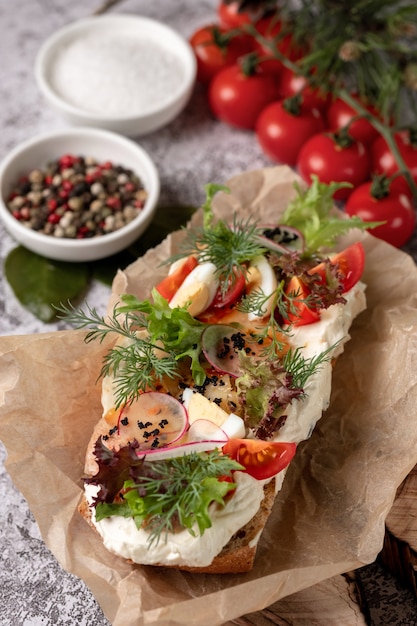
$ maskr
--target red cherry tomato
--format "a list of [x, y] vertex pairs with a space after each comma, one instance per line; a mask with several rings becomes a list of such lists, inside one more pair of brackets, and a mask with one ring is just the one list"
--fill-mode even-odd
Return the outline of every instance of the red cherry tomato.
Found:
[[[372, 170], [377, 174], [385, 174], [389, 176], [398, 171], [399, 168], [394, 156], [384, 138], [381, 136], [374, 141], [371, 148]], [[413, 179], [417, 182], [417, 146], [411, 143], [408, 131], [399, 131], [394, 134], [394, 139], [398, 147], [398, 149], [408, 168]]]
[[253, 21], [249, 12], [240, 10], [240, 4], [237, 0], [236, 2], [220, 2], [217, 8], [217, 15], [221, 26], [228, 29], [240, 27]]
[[258, 117], [255, 128], [258, 142], [266, 155], [274, 161], [287, 164], [292, 166], [296, 164], [299, 151], [308, 138], [324, 130], [324, 122], [319, 112], [315, 109], [310, 110], [303, 108], [297, 113], [288, 112], [288, 101], [272, 102], [264, 108]]
[[320, 319], [320, 315], [318, 311], [310, 308], [306, 302], [307, 299], [311, 292], [298, 276], [293, 276], [286, 287], [285, 292], [291, 299], [291, 308], [288, 312], [287, 318], [284, 321], [284, 323], [295, 326], [307, 325], [315, 322]]
[[377, 198], [372, 194], [372, 182], [366, 182], [353, 191], [345, 206], [346, 213], [351, 216], [356, 215], [366, 222], [371, 221], [385, 221], [385, 223], [370, 230], [371, 234], [387, 242], [396, 247], [401, 247], [409, 240], [415, 231], [416, 219], [411, 193], [400, 179], [392, 179], [387, 195]]
[[248, 439], [230, 439], [223, 447], [223, 452], [245, 467], [246, 472], [257, 480], [264, 480], [273, 477], [287, 467], [295, 455], [296, 449], [296, 443], [272, 442]]
[[278, 94], [275, 78], [270, 74], [256, 73], [246, 76], [239, 65], [234, 65], [220, 71], [212, 80], [209, 87], [209, 102], [212, 112], [218, 119], [235, 127], [245, 129], [253, 129], [258, 116], [265, 106], [277, 98]]
[[275, 14], [271, 17], [260, 19], [256, 25], [256, 29], [262, 37], [266, 40], [265, 44], [258, 41], [255, 44], [255, 48], [258, 52], [261, 58], [271, 57], [261, 61], [261, 66], [263, 71], [280, 73], [283, 67], [282, 63], [278, 58], [274, 58], [274, 49], [278, 50], [282, 55], [294, 61], [302, 57], [303, 53], [300, 47], [295, 45], [293, 38], [290, 34], [286, 34], [279, 38], [283, 28], [283, 24]]
[[[347, 126], [349, 134], [356, 140], [368, 145], [372, 143], [378, 135], [378, 132], [372, 124], [364, 117], [358, 117], [358, 113], [349, 104], [338, 98], [328, 106], [326, 117], [330, 132], [336, 132]], [[375, 107], [367, 106], [365, 107], [373, 116], [378, 117], [378, 112]], [[359, 101], [354, 95], [354, 97]]]
[[241, 35], [232, 36], [224, 29], [214, 24], [200, 27], [190, 38], [190, 43], [194, 51], [197, 62], [197, 80], [207, 84], [218, 71], [235, 63], [239, 57], [253, 50], [253, 40], [249, 36]]
[[[368, 179], [370, 175], [370, 157], [368, 151], [362, 143], [353, 141], [349, 146], [341, 147], [333, 135], [326, 133], [319, 133], [310, 138], [300, 150], [297, 161], [297, 166], [299, 173], [306, 182], [311, 182], [311, 174], [317, 175], [320, 181], [327, 184], [331, 182], [349, 182], [355, 187]], [[350, 194], [353, 188], [345, 188], [338, 189], [334, 195], [335, 199], [345, 200]]]
[[[341, 281], [343, 288], [343, 292], [349, 291], [360, 279], [363, 273], [365, 264], [365, 252], [361, 241], [353, 244], [344, 250], [331, 257], [331, 262], [338, 265], [339, 271], [343, 277]], [[308, 271], [309, 275], [319, 275], [324, 283], [327, 281], [326, 271], [327, 265], [323, 262]]]
[[186, 258], [172, 274], [168, 274], [156, 287], [156, 289], [166, 300], [170, 301], [188, 275], [197, 265], [197, 261], [195, 257], [191, 256]]
[[308, 81], [304, 76], [296, 74], [291, 70], [284, 66], [281, 72], [279, 82], [279, 86], [281, 97], [285, 99], [301, 93], [303, 98], [303, 103], [306, 108], [316, 108], [322, 113], [324, 113], [330, 101], [331, 96], [317, 88], [313, 89], [308, 85]]

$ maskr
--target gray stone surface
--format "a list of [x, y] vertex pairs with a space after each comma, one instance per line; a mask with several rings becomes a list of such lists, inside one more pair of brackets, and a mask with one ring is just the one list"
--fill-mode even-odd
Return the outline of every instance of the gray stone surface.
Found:
[[[15, 488], [4, 468], [5, 450], [0, 446], [0, 626], [46, 626], [59, 625], [106, 626], [108, 622], [83, 582], [63, 570], [43, 543], [36, 523], [24, 499]], [[70, 3], [63, 0], [0, 0], [0, 160], [18, 143], [45, 131], [65, 127], [65, 122], [47, 106], [38, 92], [33, 75], [33, 64], [36, 53], [43, 40], [60, 27], [76, 19], [89, 15], [99, 6], [100, 0], [74, 0]], [[140, 140], [141, 145], [149, 152], [159, 168], [162, 186], [161, 204], [199, 205], [204, 197], [203, 186], [209, 182], [222, 183], [231, 176], [247, 169], [256, 169], [270, 164], [261, 153], [253, 134], [234, 130], [214, 121], [209, 112], [202, 89], [196, 88], [192, 100], [182, 115], [167, 127]], [[417, 605], [411, 594], [401, 589], [376, 563], [362, 570], [361, 577], [371, 608], [372, 626], [383, 624], [410, 626], [417, 623]], [[145, 15], [166, 22], [187, 37], [199, 26], [213, 20], [216, 0], [126, 0], [110, 11]], [[66, 327], [63, 322], [45, 326], [18, 303], [4, 277], [0, 273], [0, 335], [37, 333]], [[101, 284], [93, 284], [87, 298], [100, 311], [104, 311], [109, 290]], [[16, 245], [0, 224], [0, 260]], [[414, 239], [407, 250], [417, 256], [417, 244]]]

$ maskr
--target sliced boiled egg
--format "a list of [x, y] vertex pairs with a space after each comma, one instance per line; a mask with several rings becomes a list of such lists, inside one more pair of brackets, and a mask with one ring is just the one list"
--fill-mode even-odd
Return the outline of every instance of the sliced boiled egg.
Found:
[[[199, 393], [188, 388], [183, 391], [183, 402], [188, 414], [188, 421], [192, 434], [193, 439], [204, 438], [208, 436], [213, 439], [220, 439], [226, 435], [229, 438], [244, 438], [246, 433], [244, 421], [238, 416], [234, 414], [229, 414], [214, 402]], [[209, 422], [214, 428], [208, 426]]]
[[217, 290], [219, 282], [216, 276], [216, 266], [208, 262], [197, 265], [188, 275], [170, 301], [169, 304], [170, 308], [181, 307], [188, 305], [188, 312], [194, 317], [200, 314], [210, 305], [213, 300]]
[[[251, 291], [257, 290], [262, 292], [265, 296], [272, 295], [275, 291], [278, 285], [275, 273], [272, 267], [263, 255], [259, 255], [251, 261], [248, 270], [247, 278], [248, 286], [247, 290], [250, 295]], [[262, 312], [264, 317], [271, 314], [273, 305], [273, 300], [271, 296], [265, 303]], [[254, 313], [249, 313], [247, 317], [252, 321], [260, 318]]]

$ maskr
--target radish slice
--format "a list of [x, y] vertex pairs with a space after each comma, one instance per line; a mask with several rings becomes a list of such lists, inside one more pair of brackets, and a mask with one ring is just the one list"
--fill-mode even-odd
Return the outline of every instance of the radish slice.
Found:
[[183, 456], [194, 452], [198, 453], [205, 452], [216, 449], [221, 449], [225, 444], [228, 438], [217, 441], [205, 441], [189, 442], [179, 445], [168, 446], [162, 449], [141, 450], [137, 450], [136, 453], [139, 458], [145, 458], [150, 461], [158, 461]]
[[210, 441], [217, 441], [215, 442], [223, 441], [223, 444], [227, 442], [229, 438], [223, 430], [223, 429], [208, 419], [198, 419], [190, 425], [190, 427], [186, 434], [187, 442]]
[[217, 371], [228, 374], [234, 377], [238, 377], [241, 373], [240, 362], [238, 354], [239, 350], [244, 349], [246, 345], [246, 335], [230, 325], [214, 324], [206, 328], [202, 335], [202, 344], [203, 352], [207, 360]]
[[141, 394], [133, 404], [124, 406], [119, 412], [117, 427], [111, 435], [120, 443], [132, 441], [136, 439], [139, 443], [141, 449], [148, 448], [157, 448], [169, 445], [181, 438], [188, 428], [188, 415], [182, 403], [175, 398], [165, 393], [151, 391]]
[[271, 250], [282, 254], [292, 250], [303, 252], [305, 248], [305, 240], [303, 234], [297, 229], [284, 224], [272, 225], [267, 224], [260, 226], [263, 234], [258, 236], [258, 240], [262, 245]]

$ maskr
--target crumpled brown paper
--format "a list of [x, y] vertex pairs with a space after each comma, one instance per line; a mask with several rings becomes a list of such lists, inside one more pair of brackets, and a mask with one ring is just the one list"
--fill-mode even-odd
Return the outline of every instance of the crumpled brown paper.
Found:
[[[53, 332], [42, 335], [0, 338], [0, 435], [8, 451], [7, 468], [15, 484], [27, 499], [46, 544], [65, 569], [85, 580], [113, 626], [159, 625], [217, 626], [246, 613], [257, 611], [287, 595], [339, 574], [373, 561], [382, 547], [384, 522], [395, 495], [396, 489], [417, 462], [417, 270], [411, 257], [366, 234], [354, 232], [342, 244], [361, 238], [368, 253], [364, 278], [367, 285], [368, 309], [357, 318], [351, 331], [351, 340], [334, 368], [332, 403], [309, 440], [300, 445], [261, 541], [253, 572], [240, 575], [194, 575], [161, 568], [134, 566], [104, 550], [100, 539], [77, 514], [85, 449], [91, 430], [100, 416], [100, 386], [96, 382], [106, 345], [84, 343], [82, 331]], [[241, 216], [253, 214], [265, 221], [276, 220], [292, 195], [295, 176], [287, 167], [275, 167], [238, 176], [228, 183], [233, 193], [216, 195], [215, 211], [226, 219], [237, 209]], [[184, 233], [176, 233], [115, 277], [109, 310], [124, 290], [147, 297], [150, 287], [166, 273], [166, 267], [157, 267], [176, 247]]]

